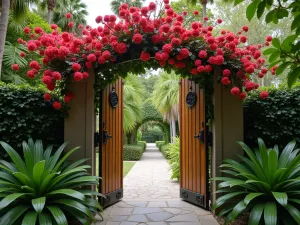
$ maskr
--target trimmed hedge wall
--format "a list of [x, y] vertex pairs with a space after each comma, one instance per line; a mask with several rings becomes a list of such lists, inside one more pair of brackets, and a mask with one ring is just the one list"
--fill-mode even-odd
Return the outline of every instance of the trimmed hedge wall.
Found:
[[142, 156], [145, 150], [145, 146], [144, 143], [139, 143], [135, 145], [124, 145], [123, 148], [123, 160], [128, 161], [139, 161]]
[[257, 138], [259, 137], [263, 139], [268, 147], [271, 147], [277, 144], [282, 148], [293, 139], [300, 143], [300, 87], [293, 88], [295, 89], [279, 88], [280, 89], [270, 88], [266, 90], [269, 92], [269, 99], [260, 99], [257, 92], [250, 95], [246, 100], [244, 106], [244, 134], [245, 142], [252, 147], [257, 147]]
[[[35, 88], [25, 85], [19, 86], [8, 84], [0, 83], [0, 140], [6, 142], [20, 152], [22, 141], [27, 140], [31, 136], [34, 140], [39, 139], [43, 140], [44, 145], [52, 144], [56, 146], [62, 144], [64, 140], [64, 112], [54, 110], [49, 102], [45, 102], [43, 98], [44, 89], [40, 88]], [[0, 147], [0, 158], [6, 158], [6, 152]]]
[[169, 148], [170, 145], [168, 144], [164, 141], [156, 141], [156, 143], [155, 141], [156, 145], [159, 149], [159, 151], [163, 154], [166, 159], [170, 159]]

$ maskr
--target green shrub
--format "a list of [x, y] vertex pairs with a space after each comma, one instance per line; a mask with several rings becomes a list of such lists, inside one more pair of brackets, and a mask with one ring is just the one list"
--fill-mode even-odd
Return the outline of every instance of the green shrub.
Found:
[[174, 137], [174, 143], [170, 143], [168, 147], [169, 159], [170, 157], [169, 163], [171, 168], [172, 174], [171, 179], [175, 179], [179, 180], [180, 178], [180, 138], [176, 137], [175, 139]]
[[147, 142], [148, 143], [155, 143], [156, 141], [160, 141], [164, 140], [165, 133], [159, 129], [153, 129], [146, 131], [142, 133], [142, 140]]
[[293, 141], [288, 144], [281, 153], [277, 145], [272, 149], [267, 149], [262, 139], [258, 139], [259, 150], [252, 150], [244, 143], [239, 143], [242, 147], [247, 156], [240, 156], [241, 162], [229, 159], [225, 160], [221, 168], [223, 168], [222, 172], [229, 175], [226, 177], [219, 177], [212, 180], [221, 181], [218, 186], [219, 190], [216, 192], [225, 194], [218, 198], [213, 208], [223, 208], [219, 215], [220, 216], [227, 214], [226, 223], [233, 221], [242, 214], [246, 213], [250, 213], [248, 225], [260, 224], [273, 225], [293, 225], [300, 224], [300, 158], [299, 149], [294, 149], [297, 142]]
[[164, 145], [160, 145], [159, 149], [160, 151], [166, 159], [170, 159], [169, 148], [169, 144], [162, 144]]
[[147, 142], [143, 141], [138, 141], [137, 144], [143, 146], [143, 151], [145, 152], [147, 146]]
[[123, 151], [124, 157], [122, 158], [126, 161], [139, 161], [142, 156], [144, 152], [144, 145], [142, 144], [138, 144], [134, 145], [124, 145], [123, 147]]
[[[64, 142], [64, 113], [53, 109], [51, 103], [44, 101], [43, 96], [44, 90], [41, 88], [35, 88], [23, 85], [23, 86], [8, 85], [1, 83], [0, 84], [0, 140], [9, 144], [18, 151], [22, 150], [20, 141], [27, 140], [30, 138], [44, 140], [45, 145], [51, 144], [58, 146]], [[6, 157], [7, 155], [1, 148], [0, 153], [0, 158]]]
[[82, 159], [73, 163], [66, 164], [66, 159], [79, 148], [68, 151], [64, 157], [60, 158], [67, 143], [63, 144], [53, 155], [51, 146], [44, 151], [43, 145], [41, 141], [36, 141], [35, 144], [31, 138], [27, 143], [23, 141], [23, 153], [22, 157], [10, 146], [2, 141], [0, 143], [9, 156], [13, 163], [9, 163], [4, 161], [0, 161], [0, 166], [2, 170], [0, 173], [1, 190], [0, 201], [0, 224], [4, 225], [20, 224], [18, 225], [39, 224], [66, 224], [71, 221], [83, 224], [89, 224], [95, 219], [93, 214], [102, 211], [101, 207], [97, 200], [93, 199], [99, 194], [92, 191], [88, 186], [97, 186], [99, 178], [95, 176], [90, 176], [86, 171], [91, 167], [87, 165], [81, 165], [88, 159]]
[[262, 138], [265, 142], [267, 146], [273, 146], [277, 143], [281, 149], [287, 144], [289, 140], [294, 139], [299, 143], [300, 141], [300, 88], [298, 87], [292, 89], [282, 88], [278, 89], [272, 88], [268, 88], [269, 95], [268, 99], [259, 99], [259, 93], [253, 93], [249, 95], [245, 102], [244, 109], [244, 137], [245, 143], [251, 147], [256, 146], [256, 141], [258, 137]]
[[142, 141], [142, 132], [143, 131], [139, 130], [137, 132], [137, 141]]
[[159, 147], [160, 149], [160, 145], [164, 145], [165, 143], [165, 141], [156, 141], [155, 143], [158, 149]]

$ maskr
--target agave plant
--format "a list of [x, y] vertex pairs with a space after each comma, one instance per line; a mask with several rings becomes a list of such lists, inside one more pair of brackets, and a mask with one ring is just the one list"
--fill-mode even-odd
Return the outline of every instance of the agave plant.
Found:
[[276, 145], [273, 149], [267, 149], [262, 139], [258, 139], [259, 148], [253, 151], [245, 144], [241, 142], [239, 143], [245, 152], [247, 156], [240, 156], [241, 162], [229, 159], [225, 160], [221, 167], [226, 169], [221, 171], [230, 176], [226, 177], [219, 177], [212, 180], [222, 181], [218, 186], [219, 190], [216, 192], [224, 195], [219, 197], [214, 205], [214, 209], [222, 208], [218, 216], [223, 216], [227, 214], [226, 220], [226, 224], [236, 219], [240, 214], [249, 213], [249, 225], [256, 225], [260, 224], [273, 225], [295, 225], [300, 224], [300, 158], [299, 149], [295, 149], [296, 142], [293, 141], [288, 144], [281, 153]]
[[42, 142], [38, 140], [34, 143], [33, 139], [29, 139], [28, 143], [23, 141], [23, 147], [24, 161], [21, 157], [12, 147], [2, 141], [0, 143], [11, 159], [12, 163], [0, 159], [0, 225], [33, 225], [37, 224], [42, 225], [66, 225], [71, 221], [77, 221], [84, 225], [90, 224], [94, 219], [94, 215], [102, 210], [98, 202], [93, 197], [101, 194], [98, 194], [87, 187], [98, 184], [98, 177], [88, 175], [86, 169], [91, 167], [87, 165], [81, 165], [88, 159], [82, 159], [73, 163], [66, 163], [67, 158], [79, 148], [74, 148], [61, 157], [61, 155], [67, 143], [62, 144], [53, 155], [51, 146], [44, 151]]

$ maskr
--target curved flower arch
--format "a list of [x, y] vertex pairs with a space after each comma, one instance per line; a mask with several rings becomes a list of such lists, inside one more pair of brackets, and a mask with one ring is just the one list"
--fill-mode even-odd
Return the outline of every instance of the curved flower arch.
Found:
[[[95, 21], [100, 25], [96, 28], [79, 26], [82, 33], [80, 35], [66, 32], [59, 33], [55, 24], [51, 25], [53, 33], [45, 33], [41, 28], [37, 27], [32, 31], [28, 27], [23, 30], [29, 36], [30, 40], [26, 41], [19, 39], [19, 43], [26, 45], [29, 52], [28, 57], [33, 54], [38, 54], [42, 56], [42, 62], [30, 61], [30, 69], [26, 74], [31, 78], [41, 77], [49, 92], [45, 93], [44, 97], [46, 101], [51, 101], [51, 91], [59, 90], [62, 97], [61, 102], [53, 102], [53, 107], [57, 109], [61, 108], [63, 102], [69, 102], [73, 96], [65, 90], [66, 83], [71, 80], [80, 81], [89, 76], [88, 69], [94, 69], [100, 83], [104, 85], [122, 77], [126, 77], [127, 72], [140, 73], [146, 68], [163, 68], [167, 70], [174, 70], [183, 77], [194, 77], [205, 82], [213, 73], [214, 67], [220, 67], [222, 71], [220, 78], [221, 85], [231, 86], [231, 93], [242, 99], [246, 98], [247, 92], [257, 89], [259, 85], [251, 81], [251, 74], [262, 78], [269, 70], [263, 66], [265, 59], [261, 58], [261, 48], [273, 39], [269, 36], [264, 45], [248, 45], [246, 34], [249, 28], [245, 25], [238, 34], [223, 30], [215, 34], [215, 27], [223, 21], [219, 18], [214, 25], [205, 27], [199, 22], [190, 23], [184, 19], [188, 12], [177, 13], [170, 7], [169, 0], [164, 0], [163, 3], [151, 3], [143, 8], [129, 7], [125, 4], [121, 5], [119, 13], [119, 19], [114, 15], [98, 16]], [[74, 26], [70, 12], [66, 16], [70, 21], [69, 26]], [[268, 92], [261, 92], [261, 98], [268, 98]], [[197, 17], [199, 13], [195, 11], [193, 16]]]

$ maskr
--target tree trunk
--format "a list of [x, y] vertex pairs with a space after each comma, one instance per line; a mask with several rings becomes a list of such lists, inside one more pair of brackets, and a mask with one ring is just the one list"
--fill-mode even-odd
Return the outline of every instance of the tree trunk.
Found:
[[173, 132], [172, 127], [172, 122], [170, 122], [170, 140], [171, 138], [170, 142], [173, 143], [173, 137], [172, 130]]
[[48, 10], [47, 18], [48, 24], [51, 24], [52, 21], [53, 11], [56, 7], [56, 0], [47, 0]]
[[4, 52], [6, 36], [8, 23], [9, 15], [10, 4], [10, 0], [2, 0], [2, 6], [0, 18], [0, 80], [1, 82], [2, 66], [3, 56]]
[[202, 1], [202, 8], [203, 6], [202, 14], [202, 18], [203, 26], [206, 27], [207, 25], [207, 20], [206, 22], [204, 18], [206, 17], [207, 9], [207, 1]]
[[49, 24], [53, 23], [52, 22], [53, 10], [48, 9], [47, 18], [48, 25]]
[[172, 139], [172, 143], [174, 143], [174, 139], [176, 136], [176, 123], [175, 119], [172, 119], [172, 131], [173, 135]]

